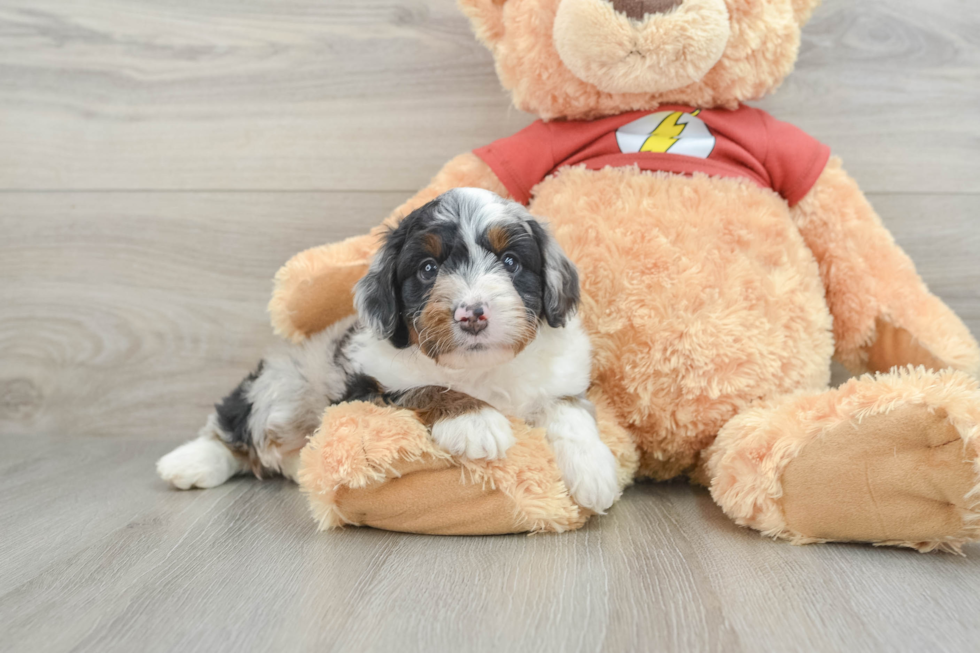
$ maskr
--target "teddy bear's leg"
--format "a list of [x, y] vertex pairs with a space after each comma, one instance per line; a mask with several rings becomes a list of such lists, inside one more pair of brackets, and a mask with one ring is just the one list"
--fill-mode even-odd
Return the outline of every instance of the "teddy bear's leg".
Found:
[[[571, 530], [581, 527], [592, 514], [572, 502], [542, 429], [530, 429], [523, 422], [511, 421], [516, 441], [504, 458], [490, 461], [454, 457], [435, 445], [428, 431], [411, 410], [360, 402], [332, 406], [325, 413], [321, 427], [301, 453], [298, 480], [322, 529], [347, 525], [361, 525], [396, 531], [437, 534], [485, 534]], [[638, 464], [638, 454], [628, 433], [617, 424], [613, 410], [596, 390], [588, 396], [595, 406], [601, 436], [617, 459], [620, 487], [630, 484]]]
[[885, 371], [900, 365], [924, 365], [932, 370], [950, 367], [971, 372], [980, 368], [980, 350], [967, 328], [943, 302], [929, 292], [908, 256], [899, 248], [854, 181], [844, 172], [838, 159], [832, 159], [814, 187], [792, 210], [793, 219], [818, 262], [827, 293], [827, 300], [833, 316], [837, 358], [852, 371]]
[[472, 153], [467, 153], [450, 160], [425, 188], [393, 211], [383, 223], [366, 235], [354, 237], [340, 242], [312, 248], [293, 256], [276, 274], [274, 292], [269, 304], [272, 325], [278, 335], [297, 342], [354, 313], [352, 292], [355, 284], [363, 276], [384, 232], [395, 225], [407, 214], [450, 189], [464, 186], [485, 188], [508, 198], [506, 189], [488, 166]]
[[828, 541], [856, 541], [912, 547], [924, 552], [935, 549], [958, 551], [963, 543], [980, 539], [980, 385], [970, 376], [952, 369], [936, 372], [910, 368], [876, 376], [863, 376], [822, 394], [784, 396], [744, 411], [723, 427], [714, 444], [705, 451], [705, 472], [713, 498], [736, 523], [797, 543]]

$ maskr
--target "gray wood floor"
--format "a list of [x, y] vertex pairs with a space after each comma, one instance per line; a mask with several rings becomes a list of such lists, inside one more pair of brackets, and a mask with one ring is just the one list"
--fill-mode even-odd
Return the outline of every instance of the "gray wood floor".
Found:
[[[980, 650], [980, 546], [968, 547], [968, 558], [842, 545], [795, 547], [773, 543], [730, 524], [704, 492], [679, 483], [633, 487], [610, 514], [577, 533], [536, 537], [434, 538], [357, 529], [318, 535], [293, 485], [241, 479], [210, 492], [171, 492], [153, 476], [152, 461], [198, 428], [213, 401], [238, 381], [272, 340], [264, 310], [274, 271], [292, 252], [364, 231], [419, 186], [450, 156], [517, 130], [532, 119], [510, 108], [483, 50], [450, 0], [0, 0], [0, 651], [531, 650], [608, 651]], [[807, 29], [797, 71], [763, 107], [811, 132], [841, 155], [931, 286], [980, 335], [980, 7], [970, 0], [828, 0]]]

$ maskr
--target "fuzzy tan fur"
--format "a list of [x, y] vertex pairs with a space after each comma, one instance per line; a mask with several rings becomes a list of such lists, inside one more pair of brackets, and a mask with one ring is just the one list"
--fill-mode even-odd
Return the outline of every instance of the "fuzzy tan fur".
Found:
[[830, 317], [816, 263], [787, 214], [785, 200], [746, 181], [642, 172], [631, 168], [591, 170], [566, 168], [537, 186], [531, 212], [550, 217], [554, 235], [580, 270], [583, 299], [581, 313], [594, 347], [593, 379], [610, 397], [622, 423], [628, 425], [642, 452], [641, 474], [662, 481], [690, 471], [721, 426], [758, 397], [826, 387], [833, 348]]
[[[534, 188], [531, 212], [546, 218], [580, 272], [583, 295], [581, 314], [595, 350], [593, 390], [602, 437], [617, 457], [621, 487], [637, 475], [663, 480], [685, 474], [709, 486], [716, 501], [736, 522], [797, 543], [840, 539], [955, 551], [978, 536], [977, 497], [980, 391], [967, 373], [980, 367], [980, 347], [960, 320], [928, 290], [838, 160], [832, 160], [808, 195], [791, 210], [784, 199], [747, 181], [644, 172], [635, 168], [561, 169]], [[365, 404], [328, 409], [321, 429], [303, 453], [300, 480], [322, 527], [357, 523], [413, 532], [472, 533], [573, 529], [589, 516], [569, 502], [552, 455], [540, 434], [514, 423], [519, 442], [505, 460], [483, 463], [455, 460], [437, 448], [412, 414]], [[669, 91], [620, 93], [602, 90], [567, 67], [555, 44], [565, 26], [555, 30], [560, 0], [459, 0], [478, 36], [494, 52], [499, 76], [518, 106], [548, 119], [586, 119], [675, 102], [700, 107], [732, 107], [775, 89], [794, 64], [801, 29], [818, 0], [724, 0], [730, 27], [721, 57], [697, 80]], [[335, 320], [349, 307], [332, 298], [349, 294], [353, 266], [364, 264], [377, 245], [371, 236], [300, 253], [280, 273], [270, 310], [278, 333], [298, 340]], [[390, 223], [452, 186], [477, 186], [505, 194], [502, 184], [477, 157], [467, 154], [450, 161], [431, 183], [385, 220]], [[857, 371], [922, 363], [925, 368], [854, 380], [837, 390], [827, 390], [832, 355]], [[596, 5], [593, 20], [609, 31], [652, 28], [678, 9], [630, 22]], [[591, 40], [573, 56], [603, 57], [603, 42]], [[933, 480], [918, 471], [923, 463], [950, 471]], [[680, 43], [663, 32], [663, 56]], [[891, 443], [903, 456], [882, 455]]]

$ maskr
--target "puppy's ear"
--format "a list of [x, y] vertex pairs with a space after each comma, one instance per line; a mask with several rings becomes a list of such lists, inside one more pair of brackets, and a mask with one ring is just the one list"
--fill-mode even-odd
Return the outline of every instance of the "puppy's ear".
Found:
[[547, 323], [553, 327], [563, 327], [569, 316], [574, 313], [580, 299], [580, 290], [577, 270], [557, 242], [544, 226], [536, 220], [530, 218], [527, 222], [542, 254], [544, 283], [543, 312]]
[[397, 289], [397, 263], [406, 235], [400, 227], [387, 234], [384, 244], [374, 257], [368, 271], [354, 287], [354, 305], [360, 319], [379, 339], [386, 340], [394, 336], [400, 321], [400, 314]]
[[359, 317], [380, 340], [391, 340], [396, 347], [408, 347], [409, 339], [407, 326], [402, 318], [402, 312], [397, 275], [398, 262], [403, 248], [409, 236], [423, 213], [433, 210], [439, 200], [434, 200], [405, 217], [398, 226], [386, 235], [384, 243], [373, 259], [367, 273], [356, 285], [354, 291], [354, 305]]

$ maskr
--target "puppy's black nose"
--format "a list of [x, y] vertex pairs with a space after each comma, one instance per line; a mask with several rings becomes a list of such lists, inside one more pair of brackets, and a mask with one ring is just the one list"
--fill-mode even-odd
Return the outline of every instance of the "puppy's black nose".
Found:
[[468, 333], [475, 335], [487, 328], [489, 320], [486, 309], [483, 304], [475, 304], [471, 305], [458, 307], [454, 313], [454, 319], [461, 329]]

